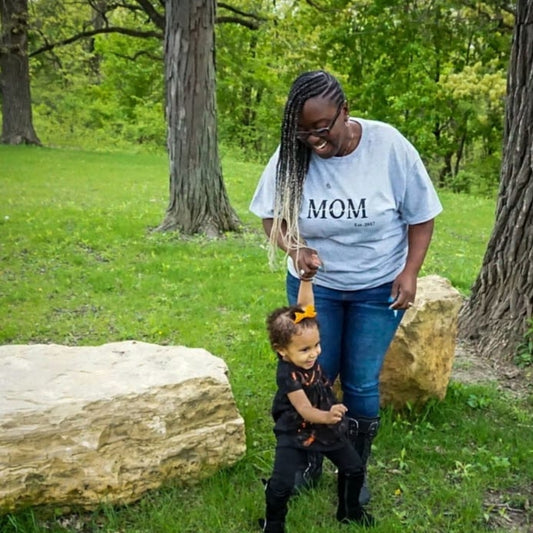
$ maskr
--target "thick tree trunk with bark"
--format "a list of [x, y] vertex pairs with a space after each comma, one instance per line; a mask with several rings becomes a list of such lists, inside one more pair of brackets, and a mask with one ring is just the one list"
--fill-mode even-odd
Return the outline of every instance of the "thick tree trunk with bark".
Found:
[[167, 138], [170, 172], [170, 199], [165, 218], [159, 230], [177, 230], [185, 234], [205, 233], [214, 236], [226, 231], [238, 230], [239, 221], [229, 202], [222, 178], [217, 142], [214, 43], [215, 0], [166, 0], [165, 55]]
[[461, 335], [471, 339], [483, 355], [496, 358], [512, 358], [526, 331], [528, 319], [532, 317], [533, 305], [533, 0], [518, 0], [514, 35], [508, 77], [505, 135], [500, 188], [498, 199], [495, 225], [484, 258], [482, 268], [473, 287], [471, 297], [461, 311], [459, 326]]
[[0, 0], [0, 20], [2, 25], [0, 39], [0, 89], [2, 93], [2, 131], [1, 142], [5, 144], [41, 144], [33, 128], [30, 88], [27, 29], [28, 21], [28, 0]]

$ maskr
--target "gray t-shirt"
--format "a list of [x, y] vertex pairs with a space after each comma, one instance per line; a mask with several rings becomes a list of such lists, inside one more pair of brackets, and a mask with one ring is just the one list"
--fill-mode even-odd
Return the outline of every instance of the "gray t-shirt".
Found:
[[[393, 127], [381, 122], [357, 118], [362, 127], [362, 135], [358, 147], [346, 156], [323, 159], [313, 153], [304, 185], [299, 222], [300, 233], [309, 246], [317, 250], [324, 266], [314, 277], [318, 285], [341, 290], [357, 290], [379, 286], [393, 280], [404, 267], [407, 250], [407, 226], [431, 220], [443, 210], [432, 183], [416, 149]], [[264, 170], [249, 209], [260, 218], [273, 218], [276, 172], [279, 151], [278, 147]], [[291, 274], [298, 276], [290, 259], [287, 265]]]

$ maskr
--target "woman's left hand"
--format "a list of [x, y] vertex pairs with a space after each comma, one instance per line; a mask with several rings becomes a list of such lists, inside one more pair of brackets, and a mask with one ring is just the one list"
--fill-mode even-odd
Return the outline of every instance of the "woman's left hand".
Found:
[[396, 278], [393, 283], [390, 297], [392, 302], [390, 306], [391, 309], [409, 309], [414, 303], [417, 286], [417, 278], [416, 274], [411, 274], [404, 270]]

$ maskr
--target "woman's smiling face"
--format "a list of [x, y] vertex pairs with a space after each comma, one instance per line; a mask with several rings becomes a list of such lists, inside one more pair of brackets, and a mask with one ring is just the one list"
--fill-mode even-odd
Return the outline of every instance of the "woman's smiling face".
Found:
[[346, 127], [346, 121], [348, 117], [345, 101], [339, 105], [332, 101], [321, 97], [314, 97], [307, 100], [304, 104], [301, 112], [296, 135], [299, 140], [306, 143], [319, 157], [328, 158], [338, 155], [345, 141], [348, 131]]

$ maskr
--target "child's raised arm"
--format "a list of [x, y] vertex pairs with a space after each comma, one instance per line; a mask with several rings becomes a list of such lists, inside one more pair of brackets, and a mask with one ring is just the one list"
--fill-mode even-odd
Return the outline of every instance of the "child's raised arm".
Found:
[[314, 305], [314, 300], [313, 285], [311, 280], [307, 280], [301, 279], [299, 289], [297, 301], [298, 305], [305, 307], [309, 305]]
[[[300, 278], [300, 285], [298, 294], [297, 303], [303, 307], [310, 305], [314, 305], [314, 297], [312, 283], [312, 279], [304, 279]], [[317, 254], [313, 254], [313, 261], [316, 267], [320, 269], [321, 262]]]

